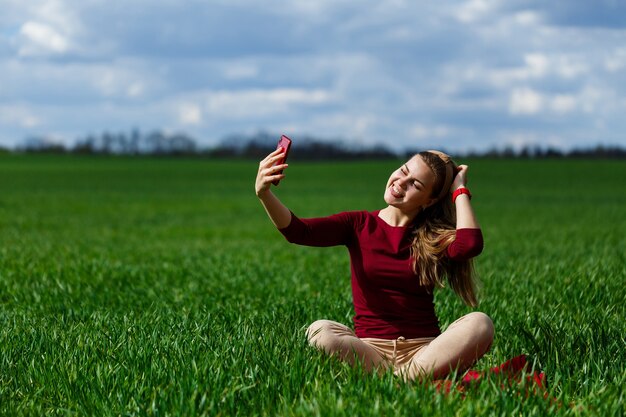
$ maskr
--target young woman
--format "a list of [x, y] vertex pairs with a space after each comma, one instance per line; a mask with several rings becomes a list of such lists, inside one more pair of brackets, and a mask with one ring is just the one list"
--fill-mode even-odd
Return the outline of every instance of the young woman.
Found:
[[427, 151], [416, 154], [392, 173], [387, 182], [384, 194], [385, 208], [373, 212], [361, 211], [345, 212], [321, 218], [299, 219], [270, 190], [271, 182], [284, 178], [288, 164], [274, 165], [283, 158], [282, 150], [276, 150], [260, 162], [255, 186], [257, 195], [273, 223], [290, 243], [313, 246], [346, 245], [350, 253], [352, 294], [355, 312], [354, 322], [355, 330], [334, 321], [319, 320], [308, 326], [307, 337], [312, 345], [353, 364], [358, 361], [368, 370], [390, 368], [407, 381], [426, 377], [443, 378], [452, 371], [463, 371], [484, 355], [492, 343], [494, 328], [489, 316], [479, 312], [473, 312], [458, 319], [441, 333], [433, 302], [433, 290], [447, 282], [467, 305], [477, 306], [471, 259], [482, 251], [483, 243], [482, 234], [470, 203], [471, 195], [466, 187], [468, 167], [463, 165], [457, 167], [447, 154], [437, 151]]

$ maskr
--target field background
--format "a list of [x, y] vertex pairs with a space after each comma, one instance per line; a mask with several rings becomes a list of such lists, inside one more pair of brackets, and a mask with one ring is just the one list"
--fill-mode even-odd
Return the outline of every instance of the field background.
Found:
[[[404, 384], [390, 374], [372, 376], [327, 358], [307, 346], [303, 330], [315, 319], [326, 318], [351, 324], [348, 257], [345, 248], [305, 248], [287, 244], [270, 223], [253, 193], [256, 162], [203, 160], [40, 156], [1, 156], [0, 161], [0, 415], [282, 415], [317, 416], [541, 415], [550, 414], [619, 416], [626, 414], [624, 391], [626, 384], [626, 236], [626, 162], [586, 161], [469, 160], [469, 176], [474, 206], [485, 233], [485, 250], [476, 263], [483, 286], [480, 309], [491, 316], [497, 329], [493, 349], [475, 367], [484, 370], [520, 353], [530, 354], [547, 375], [551, 393], [561, 406], [488, 383], [464, 397], [439, 395], [428, 385]], [[399, 161], [334, 164], [293, 162], [276, 193], [298, 216], [319, 216], [345, 210], [381, 208], [384, 183]], [[435, 295], [442, 327], [469, 311], [447, 288]]]

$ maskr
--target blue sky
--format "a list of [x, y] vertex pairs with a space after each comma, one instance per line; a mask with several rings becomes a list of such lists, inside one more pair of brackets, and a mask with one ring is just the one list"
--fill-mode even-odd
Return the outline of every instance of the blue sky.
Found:
[[311, 135], [323, 138], [341, 138], [359, 144], [383, 143], [394, 149], [432, 147], [461, 150], [541, 144], [569, 148], [602, 144], [626, 146], [626, 19], [625, 0], [577, 0], [559, 1], [519, 0], [484, 0], [425, 2], [393, 0], [252, 1], [248, 0], [0, 0], [0, 145], [11, 146], [32, 135], [44, 135], [68, 144], [87, 134], [107, 131], [154, 130], [189, 133], [205, 146], [217, 143], [228, 134], [251, 133], [262, 130], [298, 136]]

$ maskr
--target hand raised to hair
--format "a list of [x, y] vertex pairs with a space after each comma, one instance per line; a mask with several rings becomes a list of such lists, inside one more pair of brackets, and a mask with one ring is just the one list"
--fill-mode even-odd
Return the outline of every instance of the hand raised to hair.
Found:
[[451, 186], [451, 190], [450, 191], [452, 192], [457, 189], [463, 187], [465, 187], [467, 183], [467, 176], [468, 166], [466, 165], [459, 165], [457, 168], [457, 173], [455, 177]]

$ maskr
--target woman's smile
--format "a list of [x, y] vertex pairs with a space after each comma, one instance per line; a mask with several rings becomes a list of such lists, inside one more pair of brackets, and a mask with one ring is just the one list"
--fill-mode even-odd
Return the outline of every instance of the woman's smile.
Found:
[[394, 184], [392, 184], [390, 188], [390, 189], [392, 196], [399, 199], [404, 197], [404, 195], [405, 195], [400, 187], [398, 187]]

